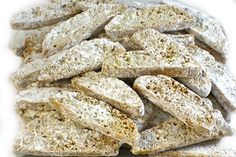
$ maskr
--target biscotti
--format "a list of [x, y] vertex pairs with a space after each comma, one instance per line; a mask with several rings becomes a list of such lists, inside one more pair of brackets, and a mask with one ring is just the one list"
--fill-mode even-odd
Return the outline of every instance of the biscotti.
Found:
[[219, 103], [216, 99], [211, 93], [207, 98], [212, 102], [213, 106], [213, 108], [219, 110], [224, 118], [226, 122], [227, 120], [228, 124], [231, 120], [231, 113], [223, 108], [224, 107], [220, 104]]
[[207, 77], [205, 73], [203, 73], [199, 76], [194, 78], [176, 78], [176, 79], [190, 89], [196, 93], [200, 96], [202, 97], [206, 97], [210, 94], [212, 86], [211, 81], [209, 78], [210, 77]]
[[198, 11], [196, 11], [193, 15], [198, 19], [200, 19], [196, 21], [201, 21], [198, 25], [198, 22], [195, 27], [191, 27], [189, 30], [189, 32], [195, 35], [195, 37], [202, 41], [208, 45], [217, 52], [222, 55], [223, 58], [227, 58], [229, 51], [229, 45], [227, 37], [222, 29], [221, 24], [217, 20], [206, 14], [202, 12]]
[[[211, 80], [207, 77], [205, 73], [203, 73], [196, 77], [190, 78], [175, 78], [182, 83], [190, 89], [202, 97], [206, 97], [208, 96], [210, 92], [212, 87]], [[185, 34], [181, 35], [181, 34], [179, 35], [169, 35], [173, 40], [179, 44], [183, 45], [184, 46], [190, 47], [195, 45], [195, 43], [194, 36], [190, 34]]]
[[173, 40], [179, 44], [183, 45], [184, 46], [190, 46], [195, 45], [195, 40], [193, 35], [191, 34], [164, 34], [166, 35]]
[[144, 98], [142, 98], [142, 100], [144, 104], [144, 108], [145, 112], [143, 116], [137, 118], [133, 118], [134, 123], [135, 123], [138, 128], [139, 133], [140, 132], [144, 130], [148, 127], [149, 122], [155, 117], [156, 113], [156, 109], [155, 105], [148, 100]]
[[[184, 64], [191, 65], [199, 65], [192, 57], [191, 55], [186, 48], [182, 47], [184, 46], [188, 46], [190, 47], [194, 45], [194, 38], [191, 38], [191, 36], [183, 35], [182, 36], [176, 35], [171, 35], [167, 36], [158, 32], [158, 31], [151, 29], [147, 29], [142, 31], [136, 32], [133, 36], [133, 42], [140, 46], [140, 48], [155, 51], [155, 53], [159, 54], [160, 53], [163, 57], [163, 61], [165, 57], [167, 63], [171, 64], [172, 63], [177, 67], [178, 64], [180, 64], [185, 68]], [[211, 84], [210, 79], [206, 76], [207, 75], [202, 73], [197, 76], [189, 78], [184, 77], [186, 78], [180, 76], [178, 79], [179, 80], [192, 90], [201, 96], [204, 97], [208, 96], [211, 90]], [[167, 52], [163, 52], [166, 48]], [[183, 59], [181, 61], [180, 58], [181, 58]], [[170, 69], [166, 70], [169, 71]], [[185, 61], [188, 60], [188, 62]], [[174, 49], [175, 51], [172, 50]]]
[[[192, 57], [188, 51], [184, 46], [191, 45], [188, 41], [190, 39], [186, 39], [186, 36], [178, 37], [180, 36], [174, 35], [170, 35], [168, 36], [157, 31], [153, 29], [147, 29], [140, 31], [133, 34], [132, 38], [133, 42], [140, 46], [141, 49], [149, 50], [162, 57], [162, 59], [159, 64], [163, 63], [164, 65], [168, 65], [176, 67], [183, 68], [182, 71], [189, 71], [189, 76], [181, 76], [184, 77], [191, 77], [198, 76], [201, 72], [200, 66]], [[175, 73], [180, 73], [177, 71], [175, 71]], [[170, 70], [171, 71], [172, 70], [168, 68], [168, 70]], [[192, 40], [191, 38], [190, 41]]]
[[53, 82], [42, 82], [38, 81], [30, 84], [24, 89], [33, 88], [48, 88], [52, 87], [57, 88], [62, 88], [69, 91], [76, 91], [72, 86], [70, 77], [69, 79], [63, 79]]
[[[70, 91], [65, 89], [67, 88], [53, 87], [30, 87], [32, 88], [25, 89], [19, 92], [16, 97], [16, 101], [18, 105], [22, 108], [26, 105], [27, 106], [27, 104], [36, 104], [45, 103], [43, 104], [49, 103], [50, 99], [51, 99], [57, 95], [58, 93], [63, 94], [67, 94], [76, 95], [77, 93], [77, 92]], [[28, 107], [24, 107], [27, 108], [29, 108]], [[36, 110], [35, 107], [34, 110]]]
[[215, 123], [216, 119], [214, 119], [213, 114], [213, 110], [212, 105], [210, 101], [206, 101], [183, 85], [171, 78], [163, 75], [159, 75], [157, 76], [142, 76], [136, 79], [134, 83], [133, 88], [146, 98], [159, 107], [165, 111], [169, 113], [183, 122], [188, 126], [193, 128], [201, 133], [211, 132]]
[[[98, 38], [105, 38], [110, 40], [114, 42], [118, 42], [122, 44], [121, 45], [125, 47], [127, 51], [138, 50], [140, 50], [140, 46], [133, 42], [132, 40], [132, 36], [125, 36], [121, 38], [115, 38], [109, 37], [106, 33], [102, 32], [104, 33], [100, 33], [97, 37]], [[179, 43], [185, 46], [188, 46], [195, 45], [195, 43], [194, 36], [190, 34], [164, 34], [166, 35], [174, 40]]]
[[[27, 51], [34, 52], [38, 52], [38, 53], [42, 51], [42, 43], [46, 34], [54, 27], [52, 26], [47, 26], [49, 27], [44, 27], [36, 29], [26, 30], [15, 30], [12, 37], [11, 38], [9, 43], [9, 47], [15, 54], [20, 55], [24, 55], [22, 54], [28, 52], [27, 54], [29, 54], [29, 52]], [[24, 52], [25, 51], [27, 52]], [[25, 58], [25, 55], [24, 56]]]
[[102, 73], [106, 75], [111, 76], [122, 78], [133, 78], [144, 75], [156, 75], [161, 74], [173, 77], [194, 77], [199, 75], [202, 71], [200, 65], [196, 61], [192, 59], [190, 55], [184, 46], [178, 44], [167, 36], [156, 31], [151, 29], [147, 29], [134, 34], [132, 39], [136, 44], [140, 46], [140, 49], [145, 49], [147, 50], [134, 51], [130, 51], [122, 53], [113, 53], [113, 55], [108, 55], [106, 56], [102, 66]]
[[[117, 155], [118, 153], [120, 143], [118, 141], [104, 135], [98, 132], [86, 129], [79, 124], [66, 118], [58, 112], [55, 109], [49, 102], [50, 99], [55, 98], [58, 93], [65, 95], [76, 95], [77, 93], [68, 91], [64, 89], [60, 88], [31, 88], [26, 90], [20, 91], [17, 96], [17, 112], [21, 119], [21, 131], [16, 140], [14, 146], [14, 151], [18, 154], [27, 154], [45, 156], [69, 156], [86, 155], [104, 156]], [[39, 142], [42, 144], [39, 150], [38, 146]], [[60, 143], [59, 145], [55, 145], [55, 143]], [[57, 138], [62, 137], [64, 138]], [[73, 140], [78, 139], [75, 141]]]
[[79, 3], [79, 7], [82, 11], [86, 11], [90, 9], [95, 9], [101, 4], [117, 4], [116, 1], [117, 0], [80, 0]]
[[137, 128], [133, 121], [129, 118], [123, 113], [116, 109], [111, 107], [110, 105], [104, 102], [88, 96], [81, 94], [77, 94], [76, 96], [70, 95], [57, 95], [57, 97], [52, 99], [51, 103], [55, 108], [59, 109], [62, 114], [66, 117], [72, 119], [83, 126], [100, 132], [106, 135], [125, 143], [132, 145], [139, 137], [138, 129]]
[[42, 68], [46, 66], [45, 61], [44, 59], [36, 59], [30, 63], [24, 64], [14, 73], [12, 75], [11, 79], [14, 85], [17, 89], [21, 89], [26, 87], [29, 84], [35, 81], [37, 81], [37, 78], [35, 76]]
[[204, 12], [187, 6], [178, 2], [174, 1], [167, 0], [163, 0], [163, 3], [175, 6], [185, 10], [187, 13], [195, 17], [196, 19], [196, 24], [192, 25], [191, 26], [187, 31], [193, 34], [196, 38], [205, 43], [209, 46], [215, 50], [225, 58], [227, 56], [229, 49], [229, 45], [227, 37], [221, 23], [216, 19]]
[[144, 29], [151, 28], [155, 29], [161, 32], [167, 31], [171, 31], [182, 30], [188, 28], [193, 24], [195, 20], [193, 16], [190, 15], [183, 10], [173, 6], [163, 5], [158, 5], [160, 6], [147, 7], [139, 9], [129, 9], [124, 13], [120, 15], [115, 16], [105, 27], [105, 30], [108, 35], [114, 38], [119, 38], [125, 36], [129, 36], [136, 32], [137, 31]]
[[[15, 106], [17, 114], [21, 117], [21, 119], [24, 123], [29, 121], [30, 116], [24, 118], [25, 111], [31, 113], [29, 112], [34, 112], [38, 111], [38, 113], [42, 112], [46, 112], [55, 111], [55, 107], [50, 104], [50, 100], [53, 98], [56, 98], [56, 95], [60, 93], [62, 95], [74, 95], [78, 94], [77, 92], [69, 91], [63, 88], [53, 87], [30, 87], [30, 88], [20, 91], [16, 96], [16, 106]], [[32, 116], [34, 115], [33, 113]]]
[[100, 73], [93, 72], [89, 72], [87, 73], [81, 77], [76, 77], [72, 79], [72, 83], [73, 87], [82, 91], [88, 95], [92, 96], [98, 99], [106, 102], [110, 104], [114, 107], [126, 113], [132, 117], [140, 117], [144, 115], [144, 105], [142, 101], [134, 90], [122, 81], [114, 77], [107, 77], [103, 75]]
[[104, 39], [93, 39], [95, 40], [85, 41], [69, 49], [51, 56], [48, 58], [38, 59], [31, 62], [22, 66], [17, 72], [13, 74], [12, 79], [16, 87], [25, 87], [29, 83], [37, 81], [43, 81], [50, 82], [71, 77], [91, 70], [97, 70], [102, 67], [103, 57], [105, 53], [111, 53], [114, 51], [118, 52], [126, 50], [118, 43], [114, 43]]
[[156, 155], [151, 155], [151, 157], [190, 157], [188, 156], [195, 157], [235, 157], [236, 155], [236, 148], [233, 146], [229, 146], [226, 142], [222, 141], [214, 140], [213, 141], [209, 141], [194, 145], [190, 146], [175, 150], [171, 150], [166, 152], [160, 153]]
[[226, 64], [226, 58], [225, 58], [219, 53], [204, 43], [197, 39], [195, 39], [195, 45], [204, 50], [210, 53], [215, 59], [215, 60], [224, 64]]
[[[182, 78], [184, 77], [175, 78], [192, 90], [198, 94], [203, 97], [207, 97], [209, 94], [211, 90], [211, 82], [209, 78], [204, 74], [203, 73], [198, 76], [191, 78]], [[158, 38], [161, 38], [159, 37], [165, 35], [163, 34], [161, 34], [154, 30], [148, 29], [147, 30], [141, 31], [140, 32], [133, 35], [133, 42], [141, 48], [146, 49], [152, 49], [159, 50], [160, 48], [160, 43], [157, 42]], [[173, 41], [171, 42], [175, 42], [184, 46], [191, 46], [195, 45], [194, 36], [190, 34], [166, 34], [170, 39], [168, 39]], [[180, 51], [180, 54], [183, 55], [182, 51]]]
[[[222, 146], [201, 143], [215, 140], [224, 141], [223, 137], [232, 135], [234, 130], [229, 126], [231, 112], [236, 110], [236, 81], [227, 68], [228, 44], [227, 36], [223, 27], [215, 18], [201, 11], [171, 0], [48, 0], [16, 15], [11, 22], [14, 32], [10, 45], [12, 50], [21, 61], [19, 70], [14, 73], [11, 79], [17, 89], [16, 106], [16, 111], [20, 121], [20, 129], [14, 147], [15, 155], [58, 156], [125, 156], [177, 156], [182, 157], [235, 156], [235, 149], [226, 149]], [[232, 141], [235, 137], [228, 137]]]
[[125, 36], [121, 38], [112, 38], [109, 36], [104, 32], [99, 34], [95, 37], [100, 39], [103, 38], [110, 40], [114, 42], [119, 42], [123, 47], [124, 45], [124, 48], [128, 51], [134, 50], [138, 50], [140, 49], [139, 46], [138, 46], [134, 43], [132, 41], [130, 36]]
[[42, 4], [37, 5], [32, 8], [29, 9], [21, 12], [15, 15], [11, 20], [11, 26], [15, 29], [21, 29], [19, 30], [26, 29], [32, 29], [41, 27], [45, 26], [49, 26], [65, 20], [81, 12], [81, 10], [77, 5], [77, 4], [76, 0], [63, 0], [63, 2], [61, 3], [52, 3], [46, 2]]
[[[18, 105], [19, 108], [18, 113], [21, 119], [21, 128], [16, 140], [14, 144], [14, 152], [19, 155], [26, 155], [49, 156], [110, 156], [114, 156], [118, 155], [120, 143], [112, 138], [104, 135], [98, 132], [84, 128], [69, 119], [67, 119], [62, 115], [58, 112], [54, 110], [45, 110], [45, 108], [38, 110], [38, 103], [30, 103], [26, 109], [25, 106]], [[50, 107], [48, 103], [44, 103], [44, 105]]]
[[216, 61], [213, 56], [212, 56], [206, 51], [202, 49], [195, 46], [196, 47], [192, 47], [188, 48], [189, 51], [192, 55], [194, 59], [198, 61], [201, 65], [203, 69], [212, 82], [212, 89], [211, 91], [213, 95], [222, 106], [227, 110], [232, 111], [236, 109], [236, 81], [233, 76], [225, 65], [221, 63]]
[[218, 110], [215, 110], [213, 115], [217, 121], [216, 125], [214, 127], [214, 132], [213, 132], [209, 134], [200, 134], [195, 131], [195, 128], [191, 128], [187, 127], [184, 123], [175, 118], [168, 119], [164, 122], [152, 128], [148, 129], [144, 131], [140, 134], [140, 139], [135, 144], [132, 148], [132, 153], [137, 154], [153, 154], [167, 150], [182, 147], [193, 144], [202, 142], [207, 140], [220, 138], [220, 137], [233, 134], [232, 133], [232, 131], [230, 127], [224, 120], [222, 116]]
[[[102, 39], [96, 39], [88, 41], [83, 41], [82, 43], [75, 46], [70, 49], [66, 50], [66, 51], [55, 55], [48, 58], [48, 66], [41, 70], [39, 76], [38, 75], [38, 80], [43, 81], [55, 81], [64, 78], [68, 78], [88, 71], [97, 70], [101, 68], [104, 57], [105, 54], [109, 54], [115, 52], [125, 51], [125, 49], [119, 43], [115, 43], [108, 40]], [[54, 70], [57, 69], [56, 71]]]
[[[26, 49], [28, 50], [24, 51], [22, 55], [23, 55], [22, 58], [22, 65], [20, 66], [24, 66], [23, 65], [34, 61], [35, 60], [42, 60], [44, 57], [42, 53], [35, 52], [34, 49], [32, 52], [31, 49]], [[25, 52], [27, 53], [24, 53]]]
[[[193, 77], [201, 72], [200, 66], [198, 64], [194, 64], [188, 63], [188, 59], [185, 65], [179, 64], [179, 61], [175, 64], [169, 64], [167, 59], [163, 59], [163, 57], [159, 54], [157, 54], [153, 52], [145, 50], [140, 50], [142, 51], [132, 51], [120, 53], [114, 53], [111, 55], [107, 55], [102, 65], [102, 73], [107, 76], [111, 76], [121, 78], [135, 78], [144, 75], [156, 75], [161, 74], [173, 77]], [[173, 62], [175, 62], [174, 59]]]
[[126, 7], [122, 5], [110, 4], [100, 4], [99, 6], [94, 9], [90, 9], [84, 12], [73, 17], [68, 20], [61, 23], [57, 26], [52, 29], [46, 36], [43, 42], [43, 52], [45, 55], [49, 55], [54, 54], [59, 51], [67, 49], [71, 47], [76, 44], [80, 43], [82, 40], [87, 39], [93, 35], [103, 30], [104, 25], [114, 16], [118, 14], [126, 9]]
[[138, 45], [140, 49], [143, 49], [156, 50], [156, 53], [161, 52], [159, 52], [161, 48], [164, 49], [168, 49], [172, 48], [177, 54], [175, 55], [179, 55], [181, 54], [176, 52], [183, 51], [188, 56], [190, 55], [184, 46], [190, 46], [195, 44], [194, 39], [195, 38], [191, 35], [186, 34], [184, 35], [163, 34], [156, 30], [152, 29], [143, 29], [145, 30], [138, 31], [132, 35], [132, 41]]

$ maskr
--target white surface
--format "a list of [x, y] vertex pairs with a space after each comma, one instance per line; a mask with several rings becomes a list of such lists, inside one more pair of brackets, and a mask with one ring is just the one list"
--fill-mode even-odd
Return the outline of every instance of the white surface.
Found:
[[[11, 33], [9, 25], [9, 21], [11, 16], [18, 11], [22, 9], [35, 3], [36, 0], [2, 0], [0, 3], [0, 65], [0, 115], [0, 157], [11, 157], [15, 155], [11, 151], [12, 144], [15, 133], [16, 135], [17, 125], [18, 127], [16, 116], [14, 112], [14, 96], [15, 94], [14, 89], [8, 80], [11, 73], [15, 71], [19, 67], [20, 60], [15, 56], [8, 49], [8, 43]], [[228, 62], [231, 70], [236, 77], [236, 44], [234, 44], [236, 41], [236, 21], [235, 23], [236, 15], [236, 1], [234, 0], [191, 0], [191, 4], [189, 0], [181, 0], [184, 2], [201, 9], [206, 11], [212, 15], [218, 18], [223, 24], [228, 35], [231, 45], [231, 49], [230, 56]], [[227, 138], [229, 145], [235, 145], [236, 138], [229, 137], [231, 138]], [[231, 125], [236, 129], [236, 116], [234, 115]], [[38, 3], [41, 0], [37, 0]]]

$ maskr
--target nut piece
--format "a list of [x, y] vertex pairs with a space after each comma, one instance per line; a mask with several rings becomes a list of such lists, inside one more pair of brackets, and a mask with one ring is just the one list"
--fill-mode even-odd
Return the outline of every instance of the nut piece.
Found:
[[134, 90], [125, 83], [122, 81], [114, 77], [107, 77], [103, 75], [100, 73], [93, 72], [89, 72], [87, 73], [81, 77], [76, 77], [72, 79], [72, 83], [73, 87], [84, 92], [84, 93], [103, 101], [107, 102], [108, 103], [114, 107], [126, 113], [132, 117], [139, 117], [144, 115], [144, 105], [142, 101]]
[[146, 98], [159, 107], [165, 111], [169, 113], [183, 122], [188, 126], [194, 129], [200, 133], [204, 133], [211, 132], [215, 124], [215, 120], [213, 116], [213, 110], [211, 102], [203, 99], [180, 83], [169, 77], [161, 75], [156, 76], [142, 76], [136, 79], [134, 83], [133, 88]]
[[61, 23], [57, 26], [55, 27], [47, 34], [43, 43], [43, 53], [46, 55], [51, 55], [56, 53], [62, 50], [68, 49], [69, 48], [76, 44], [80, 43], [82, 40], [87, 39], [93, 35], [103, 30], [104, 25], [114, 16], [125, 10], [125, 8], [123, 5], [109, 4], [100, 4], [99, 6], [94, 9], [90, 9], [84, 12], [73, 17], [68, 20]]
[[75, 121], [85, 127], [94, 130], [98, 131], [106, 135], [125, 143], [132, 145], [139, 137], [138, 129], [132, 120], [118, 110], [112, 107], [108, 104], [104, 102], [91, 97], [86, 96], [82, 94], [77, 94], [76, 96], [72, 95], [62, 96], [64, 95], [57, 95], [57, 98], [52, 99], [51, 103], [55, 108], [59, 109], [64, 116], [69, 118]]
[[105, 28], [106, 33], [110, 36], [114, 38], [119, 38], [125, 36], [130, 36], [137, 31], [144, 29], [152, 28], [157, 30], [161, 32], [167, 31], [171, 31], [182, 30], [188, 28], [193, 25], [194, 21], [195, 21], [194, 17], [190, 15], [186, 12], [183, 10], [173, 6], [163, 5], [157, 5], [159, 6], [147, 7], [139, 9], [129, 9], [124, 13], [122, 15], [118, 15], [111, 20]]
[[222, 116], [218, 110], [215, 110], [213, 114], [215, 120], [216, 118], [217, 120], [214, 126], [214, 130], [211, 133], [207, 134], [200, 134], [196, 132], [195, 133], [195, 128], [191, 128], [187, 127], [184, 123], [175, 118], [171, 118], [160, 124], [155, 127], [149, 129], [142, 132], [139, 139], [135, 144], [132, 149], [132, 153], [137, 154], [153, 154], [167, 150], [186, 146], [205, 141], [222, 137], [227, 135], [231, 135], [232, 131], [230, 127], [224, 120]]
[[75, 0], [64, 0], [60, 2], [62, 3], [51, 3], [47, 2], [42, 4], [40, 4], [34, 7], [21, 12], [15, 15], [11, 20], [11, 25], [13, 29], [21, 29], [19, 30], [26, 29], [33, 29], [46, 26], [49, 26], [65, 20], [81, 12], [80, 6], [79, 8], [78, 6], [78, 2]]

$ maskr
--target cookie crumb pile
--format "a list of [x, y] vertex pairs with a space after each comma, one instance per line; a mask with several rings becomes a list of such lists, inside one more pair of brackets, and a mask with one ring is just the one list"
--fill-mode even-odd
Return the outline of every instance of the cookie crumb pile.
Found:
[[19, 13], [12, 17], [11, 23], [14, 33], [10, 42], [10, 49], [22, 59], [22, 63], [17, 71], [10, 77], [18, 92], [16, 98], [16, 112], [20, 118], [20, 129], [14, 144], [14, 152], [19, 155], [54, 156], [116, 156], [125, 149], [130, 151], [134, 156], [147, 155], [154, 157], [191, 156], [219, 156], [236, 157], [236, 149], [225, 144], [223, 137], [233, 135], [233, 129], [229, 126], [231, 112], [236, 110], [236, 80], [227, 67], [226, 62], [229, 51], [229, 43], [223, 27], [216, 19], [204, 12], [172, 0], [141, 1], [105, 0], [47, 0], [47, 1]]

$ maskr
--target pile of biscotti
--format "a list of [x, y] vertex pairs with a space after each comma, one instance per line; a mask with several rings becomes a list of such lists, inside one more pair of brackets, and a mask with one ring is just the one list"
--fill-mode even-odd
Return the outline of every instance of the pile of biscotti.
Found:
[[47, 1], [19, 13], [11, 19], [11, 25], [14, 30], [13, 36], [10, 42], [10, 47], [13, 52], [22, 58], [22, 63], [17, 71], [10, 77], [18, 91], [16, 101], [16, 110], [21, 122], [20, 130], [14, 145], [14, 151], [20, 155], [57, 156], [117, 156], [122, 149], [129, 149], [135, 155], [147, 154], [151, 156], [178, 156], [207, 157], [211, 156], [224, 157], [236, 157], [236, 149], [226, 146], [222, 138], [234, 134], [229, 124], [230, 120], [230, 115], [236, 108], [236, 82], [225, 63], [228, 56], [229, 48], [227, 37], [221, 23], [206, 13], [177, 2], [168, 0], [158, 0], [151, 2], [131, 1], [93, 0], [47, 0]]

